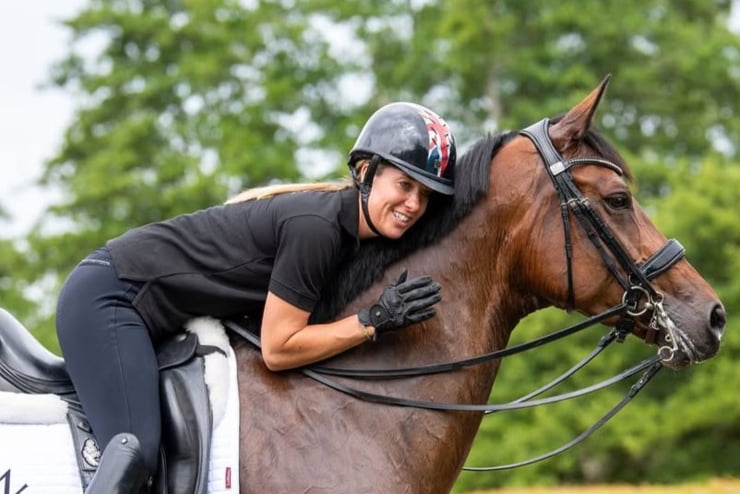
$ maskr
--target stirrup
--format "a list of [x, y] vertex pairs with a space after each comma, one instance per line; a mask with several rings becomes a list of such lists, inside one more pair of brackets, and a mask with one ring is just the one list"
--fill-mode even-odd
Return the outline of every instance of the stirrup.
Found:
[[120, 433], [112, 438], [104, 450], [99, 466], [85, 494], [138, 494], [140, 490], [147, 482], [150, 477], [142, 458], [140, 442], [135, 435], [128, 433]]

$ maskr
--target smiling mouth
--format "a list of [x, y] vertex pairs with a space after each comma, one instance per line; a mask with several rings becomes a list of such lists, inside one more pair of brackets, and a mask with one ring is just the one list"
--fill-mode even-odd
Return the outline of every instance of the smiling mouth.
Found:
[[400, 221], [404, 223], [406, 223], [410, 222], [411, 218], [399, 212], [395, 211], [391, 212], [395, 218]]

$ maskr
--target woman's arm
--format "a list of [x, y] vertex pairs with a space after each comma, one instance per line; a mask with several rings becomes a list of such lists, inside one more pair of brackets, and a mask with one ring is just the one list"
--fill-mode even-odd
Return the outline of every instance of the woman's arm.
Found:
[[371, 339], [374, 335], [374, 328], [361, 326], [356, 314], [331, 323], [323, 324], [307, 325], [310, 313], [298, 308], [282, 299], [272, 292], [268, 292], [263, 315], [261, 331], [263, 361], [270, 370], [277, 371], [299, 367], [325, 359], [345, 351]]
[[405, 269], [398, 280], [386, 287], [375, 304], [355, 315], [328, 324], [307, 325], [310, 313], [291, 304], [269, 290], [266, 300], [261, 329], [263, 359], [269, 369], [275, 371], [298, 367], [331, 357], [385, 332], [397, 330], [433, 317], [436, 311], [431, 307], [441, 300], [440, 285], [427, 276], [420, 276], [408, 280]]

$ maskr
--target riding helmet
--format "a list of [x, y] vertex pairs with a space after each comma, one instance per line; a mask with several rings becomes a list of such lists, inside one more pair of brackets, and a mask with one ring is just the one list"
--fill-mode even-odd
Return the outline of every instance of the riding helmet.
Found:
[[381, 107], [367, 121], [350, 152], [348, 163], [354, 174], [354, 165], [360, 159], [376, 156], [400, 169], [419, 182], [437, 192], [447, 195], [452, 195], [454, 191], [454, 171], [456, 159], [456, 147], [453, 134], [445, 121], [434, 112], [421, 105], [405, 102], [396, 102]]

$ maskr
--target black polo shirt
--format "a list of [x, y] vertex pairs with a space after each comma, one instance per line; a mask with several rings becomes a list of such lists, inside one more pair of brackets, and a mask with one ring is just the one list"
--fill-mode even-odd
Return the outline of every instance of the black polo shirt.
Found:
[[120, 278], [143, 284], [133, 303], [155, 338], [176, 330], [188, 319], [199, 316], [227, 317], [244, 314], [261, 315], [268, 290], [296, 307], [311, 312], [329, 275], [347, 255], [353, 253], [358, 244], [358, 192], [354, 187], [337, 191], [308, 191], [276, 195], [271, 198], [213, 207], [133, 229], [106, 243]]

